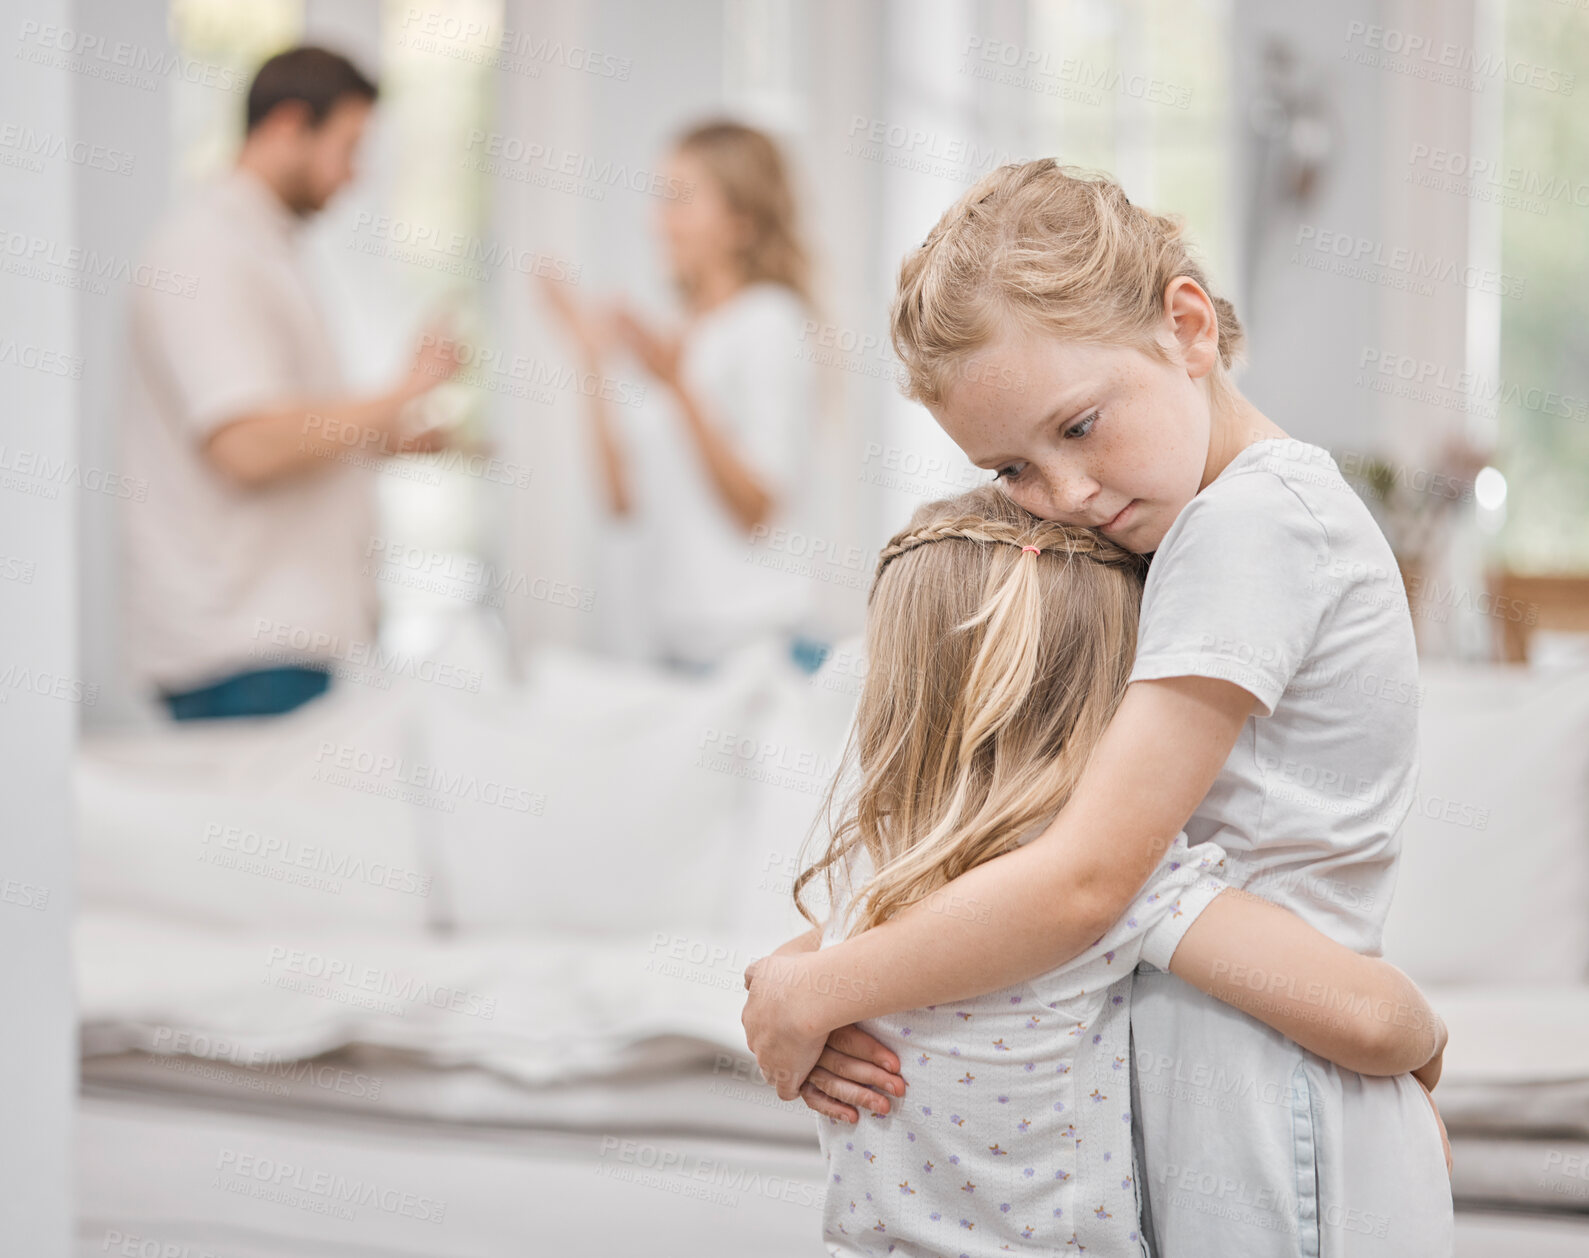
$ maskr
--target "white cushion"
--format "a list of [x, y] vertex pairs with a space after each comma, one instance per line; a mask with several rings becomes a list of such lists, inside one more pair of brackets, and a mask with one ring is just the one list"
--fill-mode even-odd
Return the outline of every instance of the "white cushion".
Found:
[[1402, 856], [1385, 935], [1385, 955], [1420, 983], [1576, 983], [1589, 974], [1589, 670], [1542, 674], [1517, 667], [1465, 668], [1425, 664], [1420, 719], [1419, 781], [1414, 803], [1401, 832]]
[[181, 724], [135, 735], [106, 735], [84, 739], [74, 770], [77, 808], [77, 893], [84, 907], [143, 912], [165, 920], [232, 928], [337, 922], [399, 930], [423, 930], [431, 906], [429, 872], [419, 852], [412, 810], [387, 794], [390, 774], [332, 771], [342, 748], [362, 763], [393, 763], [404, 755], [416, 723], [408, 694], [347, 685], [340, 693], [278, 718]]
[[1449, 1132], [1468, 1134], [1559, 1136], [1589, 1137], [1589, 985], [1539, 986], [1505, 984], [1500, 986], [1429, 987], [1425, 993], [1451, 1032], [1436, 1097]]
[[434, 706], [426, 730], [434, 771], [450, 782], [465, 774], [472, 784], [443, 790], [419, 824], [434, 828], [437, 887], [452, 920], [462, 930], [521, 930], [599, 933], [702, 929], [728, 924], [738, 866], [733, 856], [743, 839], [742, 780], [708, 758], [711, 746], [752, 730], [757, 701], [765, 688], [764, 661], [701, 680], [561, 649], [546, 649], [531, 658], [524, 688], [475, 703]]
[[[801, 866], [826, 850], [829, 836], [824, 808], [829, 788], [838, 768], [864, 676], [864, 641], [857, 635], [835, 645], [817, 673], [811, 676], [792, 669], [774, 678], [752, 734], [730, 750], [719, 747], [714, 755], [719, 765], [731, 758], [745, 782], [747, 827], [739, 851], [740, 872], [735, 877], [736, 936], [772, 948], [811, 928], [793, 904], [792, 883]], [[808, 884], [807, 905], [821, 917], [826, 911], [821, 878]]]

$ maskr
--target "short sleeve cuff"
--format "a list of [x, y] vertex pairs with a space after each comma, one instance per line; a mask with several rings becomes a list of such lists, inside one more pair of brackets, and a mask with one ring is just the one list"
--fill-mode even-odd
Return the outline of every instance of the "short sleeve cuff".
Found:
[[1208, 677], [1233, 683], [1253, 694], [1260, 708], [1259, 716], [1270, 717], [1286, 686], [1282, 681], [1247, 662], [1212, 654], [1153, 654], [1137, 656], [1127, 682], [1163, 679], [1186, 676]]
[[1205, 874], [1186, 887], [1178, 895], [1173, 910], [1144, 936], [1140, 959], [1162, 970], [1168, 970], [1170, 962], [1184, 934], [1202, 912], [1230, 884], [1214, 876]]
[[214, 432], [232, 422], [254, 413], [288, 405], [293, 401], [290, 391], [284, 391], [281, 386], [260, 382], [251, 383], [235, 382], [224, 388], [197, 399], [192, 403], [188, 419], [189, 430], [195, 435], [206, 439]]

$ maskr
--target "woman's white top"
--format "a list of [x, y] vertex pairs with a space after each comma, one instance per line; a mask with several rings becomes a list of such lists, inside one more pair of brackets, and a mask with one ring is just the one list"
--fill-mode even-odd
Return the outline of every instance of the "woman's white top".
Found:
[[[1183, 833], [1123, 916], [1098, 941], [1071, 961], [1031, 981], [972, 999], [864, 1021], [859, 1026], [898, 1053], [908, 1090], [882, 1118], [863, 1109], [857, 1125], [819, 1118], [819, 1136], [829, 1171], [823, 1221], [828, 1252], [835, 1255], [1053, 1253], [1086, 1251], [1096, 1258], [1142, 1258], [1131, 1132], [1129, 1014], [1132, 971], [1141, 957], [1165, 967], [1189, 925], [1226, 885], [1218, 876], [1222, 854], [1214, 843], [1189, 849]], [[975, 918], [981, 907], [942, 894], [939, 908], [947, 917]], [[838, 943], [851, 902], [843, 901], [825, 929], [823, 946]]]
[[744, 530], [728, 510], [671, 395], [655, 392], [665, 405], [643, 407], [626, 416], [638, 510], [636, 548], [655, 655], [699, 665], [711, 665], [736, 648], [763, 636], [787, 636], [806, 628], [818, 575], [811, 568], [810, 540], [799, 528], [801, 498], [810, 476], [816, 414], [812, 364], [799, 352], [807, 311], [796, 294], [783, 284], [753, 283], [700, 317], [685, 335], [680, 375], [705, 415], [776, 502], [772, 517], [752, 530]]

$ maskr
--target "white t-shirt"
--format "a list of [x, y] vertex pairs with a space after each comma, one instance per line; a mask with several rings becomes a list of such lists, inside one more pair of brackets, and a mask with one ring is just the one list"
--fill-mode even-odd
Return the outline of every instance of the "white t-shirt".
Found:
[[635, 526], [639, 565], [658, 656], [707, 665], [760, 636], [793, 634], [804, 628], [813, 600], [812, 558], [797, 528], [810, 467], [816, 417], [811, 366], [799, 353], [806, 311], [799, 298], [784, 285], [763, 282], [750, 285], [698, 319], [685, 338], [681, 373], [708, 420], [724, 435], [776, 502], [772, 517], [752, 532], [745, 532], [727, 509], [672, 401], [657, 391], [664, 404], [625, 415], [638, 510]]
[[[819, 1118], [819, 1137], [828, 1166], [823, 1235], [830, 1254], [967, 1254], [1088, 1252], [1102, 1258], [1142, 1258], [1131, 1130], [1129, 1005], [1133, 967], [1143, 958], [1165, 968], [1190, 925], [1224, 887], [1217, 844], [1189, 847], [1182, 833], [1121, 918], [1086, 951], [1044, 976], [973, 999], [862, 1021], [858, 1026], [897, 1052], [909, 1089], [882, 1118], [864, 1109], [857, 1125]], [[846, 897], [824, 931], [823, 946], [838, 942], [850, 903]], [[944, 897], [940, 911], [972, 919], [980, 907]], [[867, 876], [865, 860], [858, 862], [857, 885]], [[1046, 822], [1021, 837], [1026, 843]]]
[[129, 664], [140, 679], [171, 691], [199, 687], [233, 672], [342, 655], [374, 640], [378, 602], [365, 557], [375, 529], [374, 472], [354, 456], [260, 488], [239, 488], [209, 464], [201, 449], [209, 433], [250, 411], [284, 404], [331, 400], [343, 391], [337, 364], [295, 240], [299, 221], [257, 177], [238, 168], [180, 208], [160, 229], [144, 256], [148, 265], [198, 277], [192, 296], [134, 288], [129, 321], [130, 346], [121, 438], [122, 466], [148, 483], [146, 500], [128, 504], [124, 513]]
[[1214, 784], [1185, 827], [1193, 844], [1213, 839], [1226, 851], [1228, 880], [1292, 910], [1318, 929], [1356, 951], [1377, 956], [1394, 883], [1400, 823], [1411, 805], [1416, 785], [1418, 663], [1404, 585], [1393, 554], [1372, 517], [1325, 450], [1293, 439], [1273, 439], [1247, 446], [1177, 517], [1155, 554], [1147, 576], [1132, 681], [1187, 676], [1219, 677], [1247, 689], [1259, 700]]

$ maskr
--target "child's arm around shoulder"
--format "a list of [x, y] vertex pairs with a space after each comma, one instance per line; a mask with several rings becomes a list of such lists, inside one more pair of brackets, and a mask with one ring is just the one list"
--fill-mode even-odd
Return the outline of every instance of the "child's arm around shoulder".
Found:
[[749, 1045], [784, 1099], [793, 1099], [799, 1088], [782, 1080], [803, 1079], [817, 1059], [828, 1031], [860, 1020], [974, 996], [1031, 979], [1081, 954], [1115, 922], [1142, 888], [1217, 777], [1255, 703], [1253, 694], [1232, 682], [1198, 675], [1132, 683], [1065, 807], [1045, 832], [1023, 846], [964, 873], [949, 885], [953, 895], [921, 901], [882, 925], [826, 949], [785, 959], [777, 981], [753, 983], [743, 1018]]
[[1233, 886], [1219, 893], [1187, 928], [1169, 961], [1169, 970], [1188, 984], [1258, 1019], [1306, 1049], [1342, 1067], [1366, 1075], [1391, 1075], [1431, 1068], [1435, 1080], [1447, 1037], [1446, 1027], [1415, 984], [1401, 971], [1383, 959], [1364, 956], [1333, 940], [1289, 910]]
[[933, 912], [932, 901], [918, 903], [891, 921], [828, 951], [836, 963], [851, 946], [858, 960], [876, 956], [876, 993], [856, 1002], [868, 1016], [974, 996], [1035, 977], [1076, 957], [1107, 931], [1130, 906], [1214, 782], [1252, 708], [1253, 696], [1232, 682], [1192, 676], [1131, 684], [1069, 801], [1048, 829], [1024, 846], [960, 875], [952, 884], [960, 904], [977, 907], [976, 913]]

